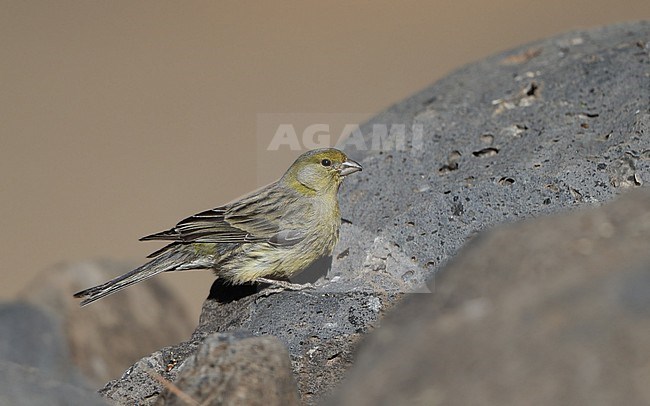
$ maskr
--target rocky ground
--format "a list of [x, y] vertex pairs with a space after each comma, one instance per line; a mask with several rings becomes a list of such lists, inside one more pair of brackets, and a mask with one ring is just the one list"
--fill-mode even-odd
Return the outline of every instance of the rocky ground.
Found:
[[441, 405], [650, 405], [650, 391], [647, 384], [650, 379], [650, 189], [645, 188], [599, 208], [521, 222], [484, 233], [470, 243], [429, 283], [434, 295], [411, 295], [389, 314], [363, 344], [346, 379], [328, 405], [391, 405], [406, 404]]
[[[204, 306], [200, 323], [189, 340], [159, 350], [135, 363], [120, 379], [108, 383], [99, 393], [106, 399], [125, 404], [179, 404], [189, 398], [214, 404], [418, 404], [649, 404], [650, 395], [644, 382], [650, 380], [648, 310], [650, 306], [650, 197], [645, 186], [650, 180], [650, 22], [638, 22], [570, 33], [520, 47], [463, 68], [369, 121], [343, 147], [365, 170], [348, 178], [340, 194], [343, 217], [352, 221], [341, 228], [341, 240], [332, 258], [311, 270], [304, 278], [315, 279], [331, 266], [314, 291], [265, 295], [247, 287], [233, 291], [216, 284]], [[169, 328], [156, 312], [156, 324], [143, 323], [152, 330]], [[88, 358], [74, 360], [85, 370], [92, 370]], [[75, 319], [67, 318], [57, 322], [69, 327]], [[84, 385], [66, 377], [65, 385]], [[394, 130], [383, 138], [381, 128]]]

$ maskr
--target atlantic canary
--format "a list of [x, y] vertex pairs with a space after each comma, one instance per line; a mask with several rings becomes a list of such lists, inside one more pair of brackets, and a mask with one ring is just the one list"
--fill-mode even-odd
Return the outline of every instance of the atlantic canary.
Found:
[[346, 176], [362, 169], [361, 165], [350, 159], [342, 152], [333, 148], [310, 150], [301, 155], [279, 180], [237, 201], [196, 214], [181, 221], [171, 229], [141, 238], [141, 240], [163, 240], [171, 243], [149, 255], [151, 261], [127, 273], [100, 285], [83, 290], [73, 296], [83, 299], [81, 307], [129, 286], [164, 272], [198, 269], [213, 269], [217, 277], [234, 284], [253, 282], [268, 283], [289, 289], [299, 289], [301, 285], [296, 285], [286, 282], [287, 278], [303, 270], [316, 260], [331, 253], [337, 242], [341, 220], [337, 196], [339, 187]]

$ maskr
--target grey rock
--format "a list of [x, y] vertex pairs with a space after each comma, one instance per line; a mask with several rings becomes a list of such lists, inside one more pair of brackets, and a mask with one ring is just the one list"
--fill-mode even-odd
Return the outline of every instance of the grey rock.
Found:
[[[267, 296], [262, 293], [225, 303], [206, 301], [200, 323], [192, 339], [173, 348], [188, 355], [211, 333], [243, 328], [255, 335], [275, 335], [288, 346], [303, 403], [313, 404], [337, 384], [351, 364], [353, 352], [361, 336], [372, 329], [384, 313], [406, 292], [427, 291], [426, 281], [447, 263], [467, 241], [482, 230], [497, 224], [587, 206], [597, 206], [616, 197], [622, 190], [639, 187], [650, 180], [650, 151], [647, 134], [650, 123], [650, 87], [648, 82], [650, 22], [637, 22], [566, 34], [530, 44], [463, 68], [374, 118], [349, 138], [344, 148], [353, 159], [361, 160], [365, 171], [350, 177], [341, 187], [341, 216], [352, 221], [341, 228], [341, 240], [331, 258], [331, 268], [312, 292], [288, 292]], [[108, 383], [105, 392], [121, 382]], [[404, 125], [404, 137], [400, 136], [399, 125]], [[311, 275], [326, 274], [324, 268]], [[388, 135], [381, 139], [382, 127]]]
[[614, 203], [595, 209], [523, 222], [481, 234], [448, 265], [429, 285], [435, 294], [411, 296], [384, 319], [382, 327], [374, 331], [362, 346], [354, 366], [337, 396], [328, 405], [398, 405], [415, 404], [438, 405], [568, 404], [575, 405], [650, 405], [648, 385], [650, 368], [650, 188], [625, 195]]
[[[648, 71], [650, 60], [650, 20], [565, 34], [526, 45], [462, 68], [419, 93], [372, 119], [347, 141], [346, 152], [363, 163], [364, 171], [348, 178], [343, 186], [342, 214], [362, 230], [389, 244], [404, 258], [412, 259], [415, 270], [426, 277], [441, 268], [472, 235], [493, 225], [585, 206], [597, 206], [615, 197], [620, 191], [650, 183], [650, 144], [648, 137], [650, 122], [650, 89]], [[402, 124], [406, 127], [402, 149], [398, 130], [378, 148], [381, 131], [373, 133], [373, 128], [384, 128]], [[345, 260], [334, 264], [348, 271]], [[362, 241], [369, 250], [374, 239]]]
[[[187, 359], [196, 352], [207, 336], [199, 333], [193, 336], [191, 340], [172, 347], [166, 347], [153, 353], [147, 357], [141, 359], [124, 372], [120, 378], [110, 382], [100, 391], [101, 395], [119, 404], [153, 405], [165, 388], [162, 382], [174, 382], [178, 377], [180, 368]], [[243, 331], [237, 331], [218, 335], [213, 340], [229, 345], [246, 338], [252, 337], [250, 333]]]
[[294, 379], [288, 352], [282, 343], [274, 337], [253, 337], [231, 342], [224, 341], [221, 334], [217, 333], [206, 337], [196, 353], [187, 359], [179, 368], [179, 374], [175, 384], [177, 390], [166, 390], [158, 399], [156, 405], [187, 405], [187, 399], [191, 399], [198, 404], [207, 405], [267, 405], [290, 406], [299, 404], [298, 390]]
[[229, 303], [219, 303], [215, 301], [205, 301], [200, 324], [197, 330], [203, 337], [215, 331], [227, 331], [233, 329], [245, 329], [256, 335], [271, 335], [279, 338], [287, 347], [290, 353], [303, 402], [311, 402], [331, 387], [351, 365], [353, 349], [360, 338], [390, 305], [395, 299], [394, 295], [381, 292], [352, 292], [342, 293], [300, 292], [285, 292], [264, 297], [263, 293]]
[[262, 336], [271, 335], [277, 337], [287, 346], [300, 388], [303, 401], [309, 401], [329, 389], [333, 384], [351, 364], [354, 345], [368, 327], [385, 309], [384, 303], [393, 303], [394, 297], [381, 293], [371, 294], [366, 292], [348, 293], [306, 293], [284, 292], [266, 297], [263, 293], [227, 303], [210, 300], [205, 302], [199, 326], [190, 340], [161, 350], [141, 360], [128, 369], [120, 379], [108, 383], [100, 392], [109, 399], [121, 403], [153, 404], [164, 388], [160, 381], [152, 377], [153, 372], [172, 382], [178, 378], [178, 369], [174, 365], [181, 365], [190, 355], [194, 354], [205, 338], [216, 332], [231, 332], [232, 340], [239, 340], [251, 335]]
[[106, 298], [92, 306], [80, 308], [78, 300], [72, 297], [73, 293], [85, 287], [96, 285], [131, 269], [129, 264], [106, 261], [89, 261], [70, 264], [61, 264], [39, 274], [20, 296], [25, 301], [37, 307], [64, 328], [64, 338], [67, 343], [71, 359], [83, 372], [85, 377], [98, 386], [110, 379], [114, 379], [122, 374], [125, 366], [137, 361], [142, 355], [187, 338], [191, 333], [194, 325], [179, 297], [160, 281], [155, 279], [123, 292], [118, 296]]
[[0, 404], [16, 406], [62, 406], [77, 405], [98, 406], [107, 404], [95, 391], [67, 383], [54, 378], [48, 374], [43, 374], [41, 369], [31, 367], [0, 359]]
[[63, 329], [57, 320], [33, 305], [21, 302], [13, 302], [0, 304], [0, 405], [55, 405], [86, 404], [90, 405], [105, 404], [95, 392], [70, 359], [70, 354]]
[[0, 359], [40, 370], [40, 374], [48, 377], [66, 381], [71, 381], [81, 382], [80, 376], [71, 365], [70, 355], [62, 326], [56, 320], [34, 306], [23, 302], [8, 302], [0, 304]]

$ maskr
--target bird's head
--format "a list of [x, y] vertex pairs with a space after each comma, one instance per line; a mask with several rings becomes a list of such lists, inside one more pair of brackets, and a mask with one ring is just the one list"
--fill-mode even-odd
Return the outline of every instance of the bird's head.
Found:
[[354, 161], [347, 158], [345, 154], [339, 150], [332, 148], [324, 148], [309, 151], [301, 155], [291, 166], [284, 175], [282, 179], [297, 190], [307, 194], [312, 194], [321, 193], [327, 190], [337, 190], [344, 177], [355, 172], [363, 170], [361, 165]]

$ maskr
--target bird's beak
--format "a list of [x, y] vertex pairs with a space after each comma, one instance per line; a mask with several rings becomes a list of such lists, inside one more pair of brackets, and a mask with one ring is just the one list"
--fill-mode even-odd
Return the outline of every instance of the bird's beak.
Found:
[[342, 162], [338, 170], [340, 175], [342, 176], [346, 176], [355, 172], [360, 171], [362, 170], [362, 166], [358, 163], [352, 160], [349, 159], [343, 162]]

